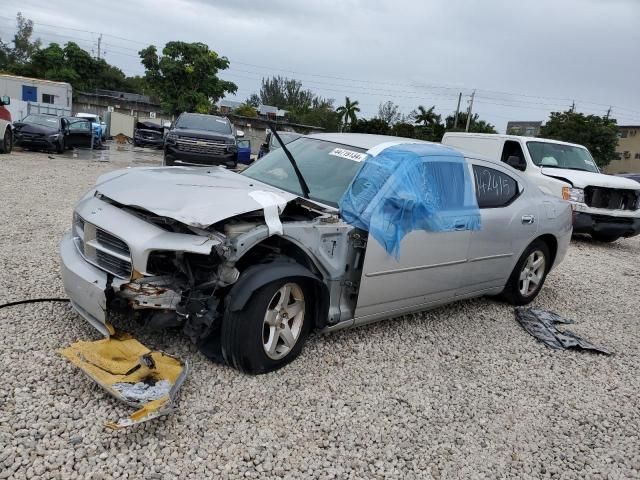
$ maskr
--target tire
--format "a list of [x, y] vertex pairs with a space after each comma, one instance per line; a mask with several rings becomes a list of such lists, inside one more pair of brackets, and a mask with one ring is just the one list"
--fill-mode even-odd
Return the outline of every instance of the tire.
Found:
[[56, 146], [56, 153], [59, 154], [63, 154], [65, 150], [65, 143], [64, 139], [63, 139], [59, 141], [59, 142]]
[[313, 314], [311, 290], [303, 277], [289, 277], [274, 281], [256, 290], [241, 311], [233, 312], [227, 311], [222, 322], [221, 335], [222, 354], [226, 363], [245, 373], [254, 374], [261, 374], [279, 369], [294, 360], [300, 353], [314, 321]]
[[[518, 261], [502, 293], [502, 297], [508, 302], [513, 305], [525, 305], [530, 303], [536, 298], [545, 282], [547, 274], [551, 266], [551, 257], [548, 245], [541, 240], [536, 240], [527, 247]], [[534, 266], [539, 262], [542, 257], [542, 262], [533, 270]]]
[[620, 238], [620, 235], [612, 234], [605, 234], [595, 232], [591, 234], [592, 238], [600, 242], [606, 243], [610, 243], [614, 242]]
[[169, 157], [165, 154], [164, 157], [164, 166], [173, 166], [175, 165], [174, 160], [173, 158]]
[[13, 144], [13, 139], [11, 130], [8, 127], [5, 131], [3, 138], [2, 146], [0, 148], [0, 153], [10, 154], [12, 150]]

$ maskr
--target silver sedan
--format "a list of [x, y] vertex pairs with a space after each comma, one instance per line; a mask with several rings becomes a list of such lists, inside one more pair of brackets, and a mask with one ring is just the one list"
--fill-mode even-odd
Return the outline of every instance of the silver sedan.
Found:
[[262, 373], [279, 368], [298, 356], [311, 329], [329, 331], [355, 326], [482, 295], [499, 295], [516, 306], [530, 302], [538, 295], [550, 270], [564, 259], [572, 233], [570, 204], [547, 195], [509, 166], [496, 160], [467, 155], [446, 146], [393, 137], [355, 134], [322, 134], [300, 137], [283, 148], [276, 149], [239, 174], [222, 168], [173, 167], [137, 168], [107, 174], [76, 204], [73, 227], [60, 244], [65, 288], [77, 312], [106, 336], [117, 314], [135, 315], [153, 328], [178, 327], [208, 356], [250, 373]]

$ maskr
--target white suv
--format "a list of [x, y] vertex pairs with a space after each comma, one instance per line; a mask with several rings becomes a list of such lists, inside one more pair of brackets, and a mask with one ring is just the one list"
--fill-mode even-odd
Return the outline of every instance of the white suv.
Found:
[[572, 204], [574, 233], [587, 233], [599, 241], [612, 242], [622, 237], [631, 237], [640, 233], [640, 184], [630, 179], [604, 174], [600, 172], [588, 150], [580, 145], [540, 138], [502, 135], [465, 133], [445, 133], [442, 143], [465, 151], [479, 154], [523, 172], [546, 193], [564, 198]]

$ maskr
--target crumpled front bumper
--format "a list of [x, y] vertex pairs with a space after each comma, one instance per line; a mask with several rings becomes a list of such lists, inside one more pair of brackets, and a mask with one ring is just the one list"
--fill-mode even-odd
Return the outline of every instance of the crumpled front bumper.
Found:
[[[107, 273], [90, 264], [81, 256], [72, 238], [71, 232], [66, 232], [60, 244], [63, 286], [75, 311], [80, 315], [103, 335], [107, 338], [111, 333], [107, 325], [107, 303], [106, 292], [109, 279]], [[112, 278], [111, 287], [117, 287], [126, 281], [116, 278]]]

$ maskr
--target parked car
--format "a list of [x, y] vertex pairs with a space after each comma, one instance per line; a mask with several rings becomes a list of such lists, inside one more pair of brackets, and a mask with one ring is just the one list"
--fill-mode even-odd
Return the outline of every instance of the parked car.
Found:
[[[113, 312], [135, 313], [152, 328], [180, 327], [206, 354], [246, 372], [261, 373], [276, 369], [297, 357], [311, 328], [329, 331], [360, 325], [472, 297], [502, 294], [509, 302], [519, 305], [531, 302], [538, 294], [549, 271], [563, 260], [571, 238], [571, 209], [569, 203], [540, 191], [525, 174], [503, 165], [436, 144], [386, 136], [355, 134], [318, 134], [299, 138], [287, 145], [299, 168], [299, 177], [284, 150], [278, 148], [240, 173], [221, 169], [148, 167], [105, 173], [75, 207], [72, 228], [60, 242], [64, 285], [75, 311], [106, 336]], [[393, 255], [372, 228], [370, 233], [344, 220], [354, 214], [344, 206], [348, 194], [371, 206], [367, 194], [374, 195], [386, 226], [397, 212], [396, 227], [411, 216], [420, 226], [407, 230]], [[384, 175], [371, 163], [380, 179], [366, 178], [368, 162], [383, 162], [400, 151], [433, 162], [433, 172], [422, 163], [404, 162], [402, 176]], [[433, 212], [425, 216], [411, 206], [430, 204]], [[396, 194], [393, 188], [414, 187], [412, 194]]]
[[164, 162], [165, 166], [180, 165], [222, 165], [234, 168], [237, 164], [237, 149], [235, 128], [227, 118], [218, 116], [192, 113], [182, 113], [173, 124], [166, 137], [164, 147]]
[[0, 98], [0, 139], [2, 139], [0, 146], [0, 153], [11, 153], [13, 144], [13, 130], [11, 114], [5, 106], [10, 104], [10, 97], [5, 95]]
[[139, 146], [143, 147], [148, 146], [158, 148], [163, 148], [164, 144], [165, 126], [149, 121], [138, 121], [134, 130], [134, 137], [133, 142], [134, 146]]
[[89, 119], [73, 117], [62, 117], [45, 114], [32, 114], [27, 116], [20, 122], [14, 122], [15, 145], [30, 149], [52, 151], [63, 153], [66, 148], [77, 147], [90, 148], [92, 125]]
[[237, 150], [238, 148], [237, 155], [238, 163], [248, 165], [252, 162], [251, 155], [251, 144], [250, 140], [246, 139], [237, 140]]
[[[262, 158], [266, 154], [275, 149], [280, 148], [280, 144], [272, 134], [270, 130], [266, 135], [264, 143], [260, 147], [258, 154], [258, 159]], [[282, 132], [278, 131], [279, 136], [285, 145], [302, 136], [303, 135], [293, 132]]]
[[640, 183], [640, 173], [627, 173], [623, 174], [617, 174], [617, 176], [630, 179]]
[[505, 135], [497, 135], [462, 133], [445, 133], [442, 143], [465, 151], [483, 155], [497, 163], [505, 164], [526, 176], [536, 185], [548, 193], [563, 198], [571, 203], [574, 213], [573, 233], [585, 233], [600, 241], [612, 242], [622, 237], [631, 237], [640, 234], [640, 185], [634, 180], [602, 174], [596, 165], [588, 149], [580, 145], [540, 138]]
[[99, 130], [99, 135], [101, 142], [106, 141], [106, 134], [107, 128], [106, 124], [100, 116], [96, 114], [86, 113], [76, 113], [74, 117], [89, 119], [93, 123], [94, 129]]

